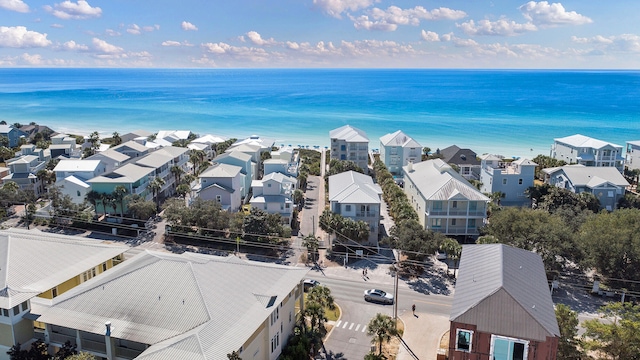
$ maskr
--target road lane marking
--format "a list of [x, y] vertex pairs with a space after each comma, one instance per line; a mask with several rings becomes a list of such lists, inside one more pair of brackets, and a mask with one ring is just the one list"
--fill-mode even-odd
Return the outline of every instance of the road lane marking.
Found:
[[349, 326], [349, 330], [351, 330], [355, 324], [356, 323], [351, 323], [350, 328]]
[[345, 329], [348, 324], [348, 322], [345, 322], [342, 328]]
[[342, 321], [340, 320], [339, 320], [336, 325], [336, 327], [339, 327]]
[[365, 332], [366, 326], [363, 326], [362, 330], [363, 334]]
[[360, 324], [358, 324], [355, 329], [356, 332], [359, 330]]

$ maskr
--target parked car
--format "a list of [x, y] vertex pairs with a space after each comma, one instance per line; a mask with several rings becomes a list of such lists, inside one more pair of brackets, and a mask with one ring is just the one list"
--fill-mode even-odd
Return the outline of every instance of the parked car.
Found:
[[316, 280], [310, 279], [306, 279], [303, 281], [304, 291], [306, 292], [310, 289], [316, 286], [320, 286], [320, 282]]
[[437, 260], [446, 260], [447, 258], [447, 253], [441, 250], [437, 250], [435, 254]]
[[376, 302], [386, 304], [394, 304], [394, 299], [393, 295], [381, 290], [377, 289], [370, 289], [364, 291], [364, 300], [367, 301]]

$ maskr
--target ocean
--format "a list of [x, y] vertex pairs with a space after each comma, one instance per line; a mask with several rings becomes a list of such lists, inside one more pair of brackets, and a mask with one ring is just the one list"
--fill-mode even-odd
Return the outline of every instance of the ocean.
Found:
[[255, 134], [276, 140], [276, 145], [329, 146], [329, 131], [347, 123], [365, 131], [370, 139], [370, 148], [378, 148], [380, 136], [400, 130], [434, 151], [454, 144], [463, 148], [470, 148], [479, 154], [490, 153], [511, 157], [520, 156], [532, 158], [538, 154], [548, 155], [553, 139], [579, 133], [624, 146], [626, 141], [640, 139], [640, 71], [488, 70], [378, 69], [44, 69], [4, 68], [0, 71], [0, 118], [10, 124], [35, 122], [62, 132], [85, 135], [96, 130], [105, 138], [116, 131], [122, 134], [139, 128], [153, 132], [160, 130], [189, 130], [201, 135], [209, 133], [228, 137], [243, 138]]

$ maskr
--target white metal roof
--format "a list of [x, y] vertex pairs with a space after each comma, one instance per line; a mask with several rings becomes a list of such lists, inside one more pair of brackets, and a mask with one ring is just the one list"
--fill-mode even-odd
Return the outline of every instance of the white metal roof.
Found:
[[95, 171], [100, 164], [100, 160], [90, 160], [86, 159], [80, 160], [69, 160], [63, 159], [58, 162], [53, 171], [56, 172], [73, 172], [75, 171], [80, 172]]
[[596, 167], [586, 166], [579, 164], [572, 165], [567, 165], [559, 167], [543, 169], [544, 172], [551, 175], [560, 171], [564, 173], [569, 181], [575, 186], [586, 186], [591, 188], [596, 187], [605, 183], [610, 183], [616, 186], [622, 187], [626, 187], [630, 185], [621, 173], [614, 167]]
[[214, 163], [211, 167], [207, 168], [204, 172], [199, 175], [200, 178], [222, 178], [235, 177], [241, 172], [242, 168], [238, 166], [220, 163]]
[[403, 167], [404, 173], [415, 185], [426, 200], [449, 200], [461, 196], [468, 200], [477, 201], [489, 201], [489, 198], [484, 195], [480, 192], [450, 166], [440, 159], [433, 159], [410, 165]]
[[93, 155], [85, 159], [86, 160], [90, 160], [99, 159], [103, 157], [106, 158], [111, 159], [117, 162], [123, 162], [131, 158], [127, 155], [119, 152], [111, 148], [111, 149], [106, 150]]
[[375, 184], [370, 176], [352, 171], [348, 171], [342, 173], [336, 174], [329, 177], [329, 200], [341, 203], [360, 204], [378, 204], [381, 202], [380, 198], [382, 191], [379, 185]]
[[196, 143], [213, 144], [220, 143], [226, 141], [226, 138], [223, 137], [210, 134], [206, 134], [206, 135], [200, 137], [193, 140], [192, 143]]
[[348, 142], [368, 142], [369, 140], [365, 132], [364, 131], [349, 125], [346, 125], [330, 131], [330, 139], [339, 139], [344, 140]]
[[129, 247], [110, 243], [99, 240], [68, 236], [33, 230], [10, 229], [0, 231], [0, 307], [8, 309], [58, 285], [126, 251]]
[[[146, 251], [54, 299], [50, 308], [43, 310], [39, 321], [103, 335], [105, 321], [111, 321], [113, 337], [152, 345], [138, 359], [149, 359], [188, 358], [193, 359], [226, 359], [226, 354], [241, 347], [248, 339], [268, 318], [275, 309], [306, 276], [308, 269], [242, 260], [235, 257], [223, 257], [186, 253], [181, 255]], [[262, 299], [273, 299], [273, 304], [268, 304]]]
[[397, 132], [387, 134], [381, 137], [380, 141], [383, 146], [391, 146], [410, 147], [421, 148], [421, 145], [416, 141], [404, 133], [400, 130], [396, 131]]
[[578, 148], [578, 147], [599, 149], [604, 147], [609, 146], [616, 148], [622, 148], [622, 146], [612, 143], [607, 142], [589, 137], [579, 134], [575, 134], [567, 137], [559, 138], [554, 139], [554, 141], [559, 142]]

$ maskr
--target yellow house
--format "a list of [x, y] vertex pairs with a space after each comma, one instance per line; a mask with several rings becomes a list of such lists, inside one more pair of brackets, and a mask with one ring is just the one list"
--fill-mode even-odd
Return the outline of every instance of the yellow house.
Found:
[[296, 302], [301, 303], [303, 296], [303, 280], [309, 269], [243, 260], [233, 256], [223, 257], [191, 253], [179, 254], [147, 251], [139, 254], [113, 269], [82, 284], [52, 300], [38, 300], [39, 321], [45, 324], [45, 339], [50, 345], [59, 346], [68, 340], [80, 350], [108, 360], [133, 359], [184, 359], [225, 360], [231, 351], [238, 351], [242, 359], [276, 360], [295, 328]]
[[38, 324], [33, 321], [38, 315], [32, 313], [32, 303], [33, 298], [52, 299], [66, 292], [76, 286], [111, 268], [123, 259], [123, 254], [129, 247], [86, 238], [61, 235], [32, 230], [9, 229], [0, 231], [0, 360], [9, 358], [6, 352], [15, 344], [27, 344], [38, 338], [43, 338], [43, 332], [38, 330]]

